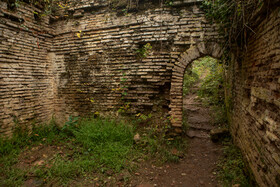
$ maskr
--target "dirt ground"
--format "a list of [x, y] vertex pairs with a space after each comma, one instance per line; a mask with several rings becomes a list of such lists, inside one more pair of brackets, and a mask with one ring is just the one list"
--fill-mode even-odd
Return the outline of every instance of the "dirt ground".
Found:
[[157, 167], [153, 165], [147, 164], [137, 173], [131, 182], [130, 186], [145, 187], [157, 186], [164, 187], [176, 186], [185, 187], [196, 187], [205, 186], [209, 187], [220, 186], [216, 177], [216, 164], [219, 158], [222, 154], [221, 145], [211, 142], [209, 133], [212, 128], [211, 119], [208, 108], [202, 105], [201, 101], [198, 100], [196, 94], [190, 94], [184, 98], [184, 107], [186, 111], [187, 119], [189, 127], [186, 133], [189, 138], [189, 145], [184, 158], [180, 159], [179, 163], [173, 164], [167, 164], [161, 167]]

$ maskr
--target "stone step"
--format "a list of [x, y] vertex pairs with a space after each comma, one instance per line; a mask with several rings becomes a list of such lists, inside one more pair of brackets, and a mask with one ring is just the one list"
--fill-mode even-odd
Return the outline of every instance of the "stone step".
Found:
[[211, 125], [207, 123], [198, 123], [194, 124], [192, 123], [188, 125], [190, 126], [189, 127], [192, 129], [208, 131], [208, 132], [212, 130], [213, 129], [212, 125]]
[[191, 117], [187, 118], [187, 122], [190, 124], [199, 124], [203, 123], [208, 124], [210, 125], [209, 118], [205, 118], [207, 117], [203, 118], [199, 117], [201, 116], [197, 117], [199, 116], [197, 115], [193, 116], [189, 116]]
[[186, 135], [190, 138], [200, 138], [205, 139], [210, 138], [210, 136], [208, 132], [203, 131], [199, 130], [195, 130], [189, 129], [186, 133]]
[[184, 109], [188, 112], [199, 112], [200, 108], [198, 107], [184, 107]]

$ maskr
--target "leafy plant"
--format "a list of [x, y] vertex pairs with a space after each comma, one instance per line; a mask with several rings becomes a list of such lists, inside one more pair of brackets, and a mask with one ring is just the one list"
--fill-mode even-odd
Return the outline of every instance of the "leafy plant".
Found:
[[68, 135], [72, 136], [73, 134], [73, 132], [76, 128], [77, 130], [79, 117], [77, 117], [69, 116], [69, 119], [68, 120], [62, 128], [61, 130]]
[[[161, 164], [167, 162], [178, 162], [180, 156], [183, 156], [183, 151], [186, 147], [187, 143], [185, 138], [179, 136], [175, 137], [172, 137], [168, 135], [168, 131], [169, 132], [171, 127], [168, 125], [163, 126], [155, 125], [149, 125], [151, 126], [141, 128], [139, 129], [138, 130], [141, 135], [141, 137], [140, 141], [136, 144], [136, 148], [142, 151], [139, 153], [145, 154], [145, 158], [148, 159], [154, 159], [153, 161], [157, 163], [157, 164]], [[176, 150], [176, 153], [172, 151]]]
[[239, 0], [206, 0], [202, 2], [202, 7], [206, 13], [206, 17], [210, 20], [217, 23], [222, 37], [224, 37], [226, 46], [225, 47], [233, 48], [237, 44], [241, 49], [246, 45], [248, 33], [253, 32], [251, 25], [254, 24], [253, 16], [255, 11], [257, 10], [265, 4], [265, 1], [261, 0], [245, 0], [247, 1]]
[[152, 49], [152, 47], [150, 43], [145, 44], [143, 47], [142, 47], [136, 50], [136, 52], [138, 56], [138, 57], [142, 59], [142, 58], [146, 58], [150, 53]]
[[222, 65], [212, 58], [207, 57], [202, 60], [202, 62], [201, 66], [205, 68], [208, 72], [203, 80], [202, 80], [200, 88], [199, 87], [198, 93], [199, 97], [203, 100], [204, 104], [211, 106], [212, 112], [213, 110], [213, 118], [215, 119], [214, 123], [223, 125], [227, 124], [227, 117], [225, 104], [224, 87], [223, 70]]
[[129, 12], [128, 14], [128, 9], [126, 8], [121, 10], [123, 11], [122, 12], [124, 16], [130, 16]]
[[174, 4], [173, 0], [167, 0], [166, 2], [165, 0], [165, 5], [168, 6], [173, 6], [173, 2]]
[[183, 89], [183, 94], [184, 96], [188, 94], [189, 94], [190, 90], [193, 86], [199, 79], [199, 77], [198, 72], [194, 69], [190, 70], [192, 71], [186, 71], [184, 76]]
[[244, 163], [242, 155], [240, 151], [237, 147], [233, 145], [232, 140], [229, 138], [223, 141], [223, 150], [224, 154], [223, 158], [219, 161], [218, 166], [218, 175], [224, 186], [232, 186], [236, 184], [241, 186], [242, 187], [248, 187], [252, 186], [251, 183], [250, 178], [247, 176], [246, 171], [245, 163]]

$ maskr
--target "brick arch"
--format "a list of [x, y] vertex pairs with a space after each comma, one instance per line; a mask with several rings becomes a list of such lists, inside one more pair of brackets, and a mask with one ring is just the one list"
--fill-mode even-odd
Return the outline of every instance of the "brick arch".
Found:
[[170, 113], [172, 126], [176, 128], [177, 127], [182, 127], [183, 101], [183, 79], [186, 68], [195, 60], [202, 57], [206, 56], [210, 56], [216, 58], [220, 58], [223, 52], [223, 51], [219, 44], [218, 44], [214, 42], [210, 42], [206, 43], [202, 42], [191, 47], [185, 52], [181, 54], [178, 60], [174, 65], [174, 66], [172, 70], [171, 87], [170, 92]]

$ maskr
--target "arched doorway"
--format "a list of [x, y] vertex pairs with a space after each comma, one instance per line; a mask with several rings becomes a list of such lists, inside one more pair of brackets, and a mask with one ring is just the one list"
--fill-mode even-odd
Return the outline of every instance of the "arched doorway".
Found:
[[212, 42], [206, 42], [208, 43], [201, 42], [203, 43], [198, 43], [198, 44], [189, 48], [186, 52], [182, 53], [179, 59], [174, 65], [172, 72], [171, 84], [170, 95], [170, 113], [172, 126], [176, 129], [180, 130], [182, 126], [183, 118], [183, 83], [185, 71], [188, 66], [195, 60], [202, 57], [206, 56], [210, 56], [216, 58], [220, 58], [223, 52], [223, 51], [219, 44]]

